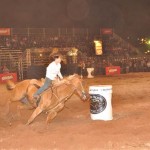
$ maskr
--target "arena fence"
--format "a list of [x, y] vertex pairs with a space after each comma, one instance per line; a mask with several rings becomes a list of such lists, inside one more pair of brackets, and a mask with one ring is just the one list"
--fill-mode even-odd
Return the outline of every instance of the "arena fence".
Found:
[[[19, 57], [18, 65], [19, 79], [32, 78], [40, 78], [45, 77], [46, 66], [50, 63], [51, 60], [50, 55], [53, 50], [57, 48], [55, 48], [52, 47], [48, 48], [37, 48], [27, 49], [22, 53], [21, 57]], [[67, 54], [72, 48], [73, 47], [69, 47], [65, 48], [58, 48], [57, 49], [62, 55], [63, 53], [63, 63], [65, 63], [66, 65], [67, 59]]]
[[30, 36], [39, 35], [44, 37], [48, 35], [55, 36], [62, 36], [66, 35], [70, 36], [83, 35], [87, 37], [88, 36], [93, 35], [97, 36], [95, 35], [100, 35], [100, 29], [98, 28], [90, 28], [92, 29], [88, 28], [11, 28], [11, 33], [12, 37], [14, 35], [25, 35]]
[[[10, 72], [16, 72], [19, 76], [20, 70], [20, 68], [22, 68], [20, 65], [20, 59], [18, 59], [22, 57], [22, 50], [16, 50], [4, 49], [0, 49], [0, 61], [1, 59], [0, 64], [1, 68], [3, 65], [6, 65]], [[21, 79], [20, 76], [19, 78]]]

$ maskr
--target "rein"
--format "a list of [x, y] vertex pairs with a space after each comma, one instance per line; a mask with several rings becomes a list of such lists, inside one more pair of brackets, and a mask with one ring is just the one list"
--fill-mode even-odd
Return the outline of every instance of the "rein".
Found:
[[[64, 83], [63, 84], [67, 85], [71, 85], [73, 88], [73, 92], [72, 90], [71, 94], [68, 95], [62, 99], [61, 99], [56, 95], [58, 94], [54, 94], [56, 93], [52, 90], [52, 97], [53, 95], [59, 100], [57, 104], [54, 104], [56, 105], [52, 108], [54, 109], [60, 104], [65, 102], [66, 101], [73, 95], [75, 91], [80, 91], [80, 90], [71, 83], [68, 84]], [[83, 95], [84, 96], [86, 96], [84, 90], [83, 86], [82, 85], [81, 80], [80, 83], [82, 91], [81, 89], [81, 91]], [[47, 113], [52, 110], [49, 110], [45, 113]], [[56, 86], [56, 88], [57, 88], [57, 87]], [[57, 92], [57, 89], [56, 90]]]
[[[59, 101], [60, 99], [58, 96], [58, 94], [55, 94], [54, 90], [53, 92], [53, 88], [50, 88], [52, 89], [52, 93]], [[73, 96], [73, 92], [74, 93], [76, 89], [73, 89], [73, 90], [70, 95], [68, 95], [64, 98], [60, 101], [62, 101], [62, 100], [67, 98], [71, 96], [72, 94]], [[55, 86], [57, 87], [53, 87], [56, 88], [56, 90], [56, 92], [58, 87], [60, 86]], [[66, 84], [64, 85], [69, 85], [65, 83], [64, 83], [60, 85]]]
[[[65, 82], [61, 84], [55, 87], [55, 85], [53, 89], [52, 87], [50, 88], [52, 92], [52, 97], [54, 95], [59, 101], [60, 99], [61, 98], [57, 96], [59, 95], [52, 90], [55, 88], [56, 88], [56, 92], [58, 87], [63, 85], [63, 84], [67, 85], [71, 85], [73, 88], [73, 92], [72, 90], [71, 94], [68, 95], [64, 98], [63, 99], [69, 98], [72, 94], [73, 95], [74, 92], [76, 91], [80, 91], [80, 89], [76, 87], [71, 83], [65, 83]], [[79, 82], [81, 87], [81, 91], [84, 97], [85, 91], [81, 82], [80, 80]], [[49, 90], [48, 88], [46, 91]], [[61, 101], [62, 101], [62, 100], [61, 99]]]
[[[55, 106], [52, 108], [55, 109], [55, 107], [57, 107], [59, 104], [64, 103], [65, 101], [67, 101], [68, 98], [71, 97], [74, 93], [76, 89], [73, 89], [73, 91], [71, 92], [72, 93], [63, 98], [63, 99], [61, 99], [54, 93], [54, 91], [52, 90], [52, 96], [51, 97], [54, 95], [59, 100], [57, 104], [55, 104]], [[46, 111], [46, 113], [47, 113], [52, 110], [51, 110]], [[68, 85], [67, 83], [66, 85]], [[58, 86], [56, 88], [57, 88]], [[65, 83], [64, 83], [65, 84]], [[52, 89], [52, 88], [51, 88]]]

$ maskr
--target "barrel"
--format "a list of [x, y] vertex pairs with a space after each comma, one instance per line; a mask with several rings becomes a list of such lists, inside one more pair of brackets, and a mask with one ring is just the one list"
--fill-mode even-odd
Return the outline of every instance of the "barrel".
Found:
[[108, 121], [106, 120], [111, 120], [113, 119], [112, 112], [112, 101], [111, 103], [112, 97], [112, 85], [94, 85], [89, 87], [90, 103], [90, 109], [91, 119], [94, 120], [103, 120]]

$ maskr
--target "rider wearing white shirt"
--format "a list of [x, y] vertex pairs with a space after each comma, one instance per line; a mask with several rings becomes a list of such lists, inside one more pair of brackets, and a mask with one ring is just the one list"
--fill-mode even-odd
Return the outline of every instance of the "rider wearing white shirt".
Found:
[[60, 63], [56, 63], [54, 60], [53, 62], [49, 64], [46, 70], [46, 77], [52, 80], [56, 80], [55, 79], [57, 76], [57, 74], [60, 78], [61, 80], [63, 78], [61, 72], [60, 73], [61, 65]]
[[61, 55], [59, 54], [55, 54], [53, 57], [54, 61], [50, 63], [46, 69], [46, 74], [45, 81], [43, 86], [39, 88], [33, 96], [33, 98], [37, 101], [37, 105], [39, 102], [40, 95], [39, 97], [39, 95], [51, 86], [53, 79], [54, 81], [57, 77], [57, 76], [61, 79], [63, 79], [63, 77], [60, 71], [61, 67]]

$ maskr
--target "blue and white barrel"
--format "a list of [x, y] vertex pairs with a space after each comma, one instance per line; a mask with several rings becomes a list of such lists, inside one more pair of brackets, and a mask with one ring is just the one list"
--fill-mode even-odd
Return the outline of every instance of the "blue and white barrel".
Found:
[[91, 119], [94, 120], [103, 120], [108, 121], [106, 120], [111, 120], [113, 119], [112, 112], [112, 101], [111, 103], [112, 97], [112, 85], [94, 85], [89, 87], [90, 101], [90, 107]]

